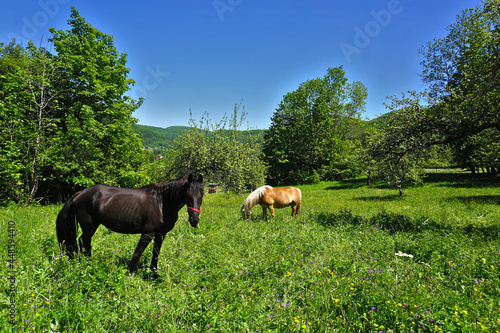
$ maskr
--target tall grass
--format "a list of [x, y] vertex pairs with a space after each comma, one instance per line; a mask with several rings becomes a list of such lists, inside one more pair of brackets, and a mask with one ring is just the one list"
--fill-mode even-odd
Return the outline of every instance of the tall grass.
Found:
[[160, 279], [152, 280], [147, 269], [151, 256], [151, 244], [144, 254], [136, 274], [128, 274], [125, 268], [139, 239], [139, 235], [124, 235], [111, 232], [101, 227], [93, 238], [93, 257], [70, 261], [60, 254], [55, 235], [55, 218], [61, 206], [0, 209], [2, 256], [7, 258], [5, 229], [8, 221], [16, 222], [16, 317], [13, 325], [8, 322], [9, 296], [8, 270], [1, 269], [2, 331], [31, 332], [184, 332], [198, 331], [301, 332], [381, 332], [500, 331], [500, 194], [498, 182], [460, 178], [451, 182], [435, 176], [422, 185], [407, 189], [402, 199], [395, 190], [376, 185], [368, 186], [361, 180], [301, 186], [303, 201], [301, 215], [291, 218], [289, 209], [276, 210], [276, 217], [263, 222], [260, 209], [256, 207], [251, 220], [241, 220], [240, 211], [245, 195], [209, 194], [204, 199], [199, 229], [190, 228], [184, 208], [175, 228], [165, 237], [159, 262]]

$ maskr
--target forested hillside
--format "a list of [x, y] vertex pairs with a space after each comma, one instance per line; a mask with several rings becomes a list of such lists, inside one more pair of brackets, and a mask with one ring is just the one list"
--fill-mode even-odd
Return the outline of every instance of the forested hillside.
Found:
[[[172, 126], [165, 128], [163, 128], [145, 125], [135, 124], [131, 127], [135, 133], [139, 134], [143, 141], [145, 147], [164, 149], [165, 148], [173, 148], [173, 143], [175, 139], [191, 129], [190, 127], [184, 126]], [[263, 138], [266, 130], [262, 130], [247, 130], [241, 131], [242, 137], [243, 139], [250, 136], [258, 138], [260, 142]]]
[[154, 148], [158, 147], [161, 148], [170, 148], [173, 141], [179, 136], [190, 129], [189, 127], [181, 126], [173, 126], [165, 128], [150, 126], [146, 125], [134, 124], [131, 129], [136, 133], [139, 134], [143, 141], [145, 147], [149, 147]]

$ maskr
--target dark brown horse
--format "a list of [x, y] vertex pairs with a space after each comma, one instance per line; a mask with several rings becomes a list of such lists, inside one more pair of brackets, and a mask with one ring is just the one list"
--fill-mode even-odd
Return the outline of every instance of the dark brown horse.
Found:
[[[150, 267], [152, 271], [156, 272], [159, 253], [164, 237], [174, 226], [178, 218], [178, 212], [183, 206], [187, 205], [189, 220], [192, 227], [197, 227], [199, 222], [200, 209], [204, 192], [201, 175], [196, 180], [191, 174], [188, 179], [182, 178], [159, 184], [152, 184], [136, 189], [122, 188], [105, 185], [95, 185], [75, 194], [67, 201], [57, 217], [56, 225], [58, 241], [71, 260], [78, 250], [89, 256], [91, 255], [91, 239], [100, 224], [113, 231], [128, 234], [142, 234], [128, 267], [132, 273], [138, 260], [149, 243], [154, 239], [153, 255]], [[77, 233], [76, 220], [82, 229], [82, 234], [79, 239], [79, 248], [77, 242]]]

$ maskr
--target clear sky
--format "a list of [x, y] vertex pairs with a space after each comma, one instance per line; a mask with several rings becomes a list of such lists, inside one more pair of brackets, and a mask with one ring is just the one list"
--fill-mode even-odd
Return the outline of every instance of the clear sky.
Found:
[[128, 66], [136, 83], [130, 94], [134, 99], [142, 95], [146, 101], [134, 114], [141, 124], [162, 127], [188, 125], [190, 109], [197, 121], [207, 112], [213, 121], [220, 120], [224, 113], [231, 114], [236, 104], [243, 100], [249, 128], [269, 128], [272, 115], [285, 94], [294, 90], [304, 81], [325, 75], [328, 67], [343, 66], [349, 81], [361, 81], [368, 89], [367, 106], [363, 118], [372, 119], [385, 112], [386, 97], [403, 91], [424, 89], [420, 78], [422, 57], [418, 52], [425, 43], [446, 35], [446, 27], [455, 21], [461, 10], [482, 4], [480, 0], [320, 0], [194, 0], [186, 1], [74, 0], [25, 0], [21, 1], [3, 1], [0, 13], [0, 42], [8, 42], [13, 37], [25, 43], [31, 39], [38, 45], [42, 38], [48, 38], [48, 27], [67, 30], [71, 5], [75, 6], [83, 17], [96, 28], [113, 36], [119, 53], [128, 53]]

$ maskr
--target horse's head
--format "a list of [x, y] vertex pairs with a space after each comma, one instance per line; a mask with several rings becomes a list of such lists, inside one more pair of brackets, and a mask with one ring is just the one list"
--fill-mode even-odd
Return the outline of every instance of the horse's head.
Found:
[[203, 178], [200, 174], [197, 179], [193, 175], [189, 175], [188, 179], [186, 195], [186, 203], [188, 210], [189, 221], [192, 227], [197, 227], [199, 223], [199, 216], [201, 213], [201, 209], [202, 201], [204, 193], [203, 182]]
[[251, 209], [250, 209], [243, 204], [241, 208], [241, 211], [243, 219], [249, 219], [251, 214], [252, 214], [252, 213]]

